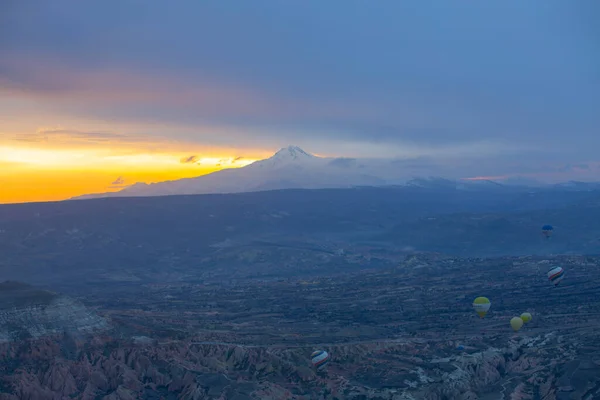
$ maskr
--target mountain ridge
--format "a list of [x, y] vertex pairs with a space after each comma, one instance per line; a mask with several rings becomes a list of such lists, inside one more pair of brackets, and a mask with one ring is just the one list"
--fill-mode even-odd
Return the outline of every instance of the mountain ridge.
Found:
[[591, 183], [572, 181], [552, 185], [520, 177], [514, 177], [502, 182], [491, 179], [471, 179], [442, 177], [424, 173], [421, 169], [402, 164], [402, 160], [386, 159], [363, 159], [340, 157], [321, 157], [312, 154], [295, 145], [290, 145], [280, 149], [267, 159], [259, 160], [240, 168], [228, 168], [197, 177], [151, 183], [138, 182], [119, 191], [80, 195], [69, 200], [80, 200], [111, 197], [145, 197], [177, 195], [221, 194], [290, 189], [326, 189], [359, 187], [408, 186], [426, 187], [441, 186], [448, 188], [453, 187], [458, 190], [499, 190], [523, 186], [537, 189], [556, 186], [566, 190], [592, 190], [600, 187], [598, 183]]
[[284, 189], [304, 189], [345, 188], [357, 186], [376, 186], [403, 183], [408, 179], [383, 179], [371, 171], [365, 170], [364, 165], [353, 165], [346, 163], [336, 163], [335, 160], [352, 160], [342, 158], [322, 157], [316, 156], [307, 152], [298, 146], [290, 145], [280, 149], [269, 158], [256, 161], [246, 166], [239, 168], [228, 168], [197, 177], [153, 183], [137, 183], [116, 192], [89, 194], [74, 197], [70, 200], [78, 200], [107, 197], [130, 197], [147, 196], [231, 193]]

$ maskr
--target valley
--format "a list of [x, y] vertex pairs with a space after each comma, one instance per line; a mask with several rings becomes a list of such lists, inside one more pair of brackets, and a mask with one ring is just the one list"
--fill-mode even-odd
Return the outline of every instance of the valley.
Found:
[[[559, 190], [553, 194], [504, 191], [463, 192], [454, 189], [364, 188], [129, 199], [107, 199], [0, 207], [2, 232], [0, 271], [5, 283], [0, 286], [1, 370], [0, 399], [217, 399], [348, 399], [361, 400], [460, 399], [593, 399], [600, 396], [600, 336], [600, 257], [593, 254], [599, 233], [592, 222], [600, 213], [598, 192]], [[328, 351], [332, 358], [324, 372], [311, 367], [310, 354], [318, 348]], [[483, 320], [476, 315], [471, 304], [476, 296], [488, 296], [493, 306]], [[565, 269], [565, 278], [557, 288], [549, 282], [545, 272], [557, 264]], [[509, 320], [527, 311], [534, 319], [515, 334]], [[546, 240], [539, 230], [547, 220], [556, 221], [556, 233]]]
[[0, 0], [0, 400], [600, 400], [600, 58], [599, 1], [494, 2], [304, 1], [36, 1]]
[[[600, 383], [600, 349], [596, 346], [600, 321], [599, 274], [600, 258], [572, 256], [469, 259], [431, 254], [409, 255], [391, 267], [311, 279], [288, 279], [230, 284], [147, 284], [91, 285], [70, 294], [111, 324], [109, 328], [88, 336], [66, 332], [27, 344], [7, 342], [0, 346], [4, 359], [21, 366], [15, 369], [4, 367], [4, 387], [12, 393], [30, 393], [33, 398], [48, 398], [49, 388], [66, 396], [96, 396], [113, 399], [138, 398], [214, 398], [257, 399], [298, 398], [378, 399], [511, 398], [534, 399], [587, 398]], [[309, 355], [315, 349], [326, 349], [333, 358], [325, 373], [317, 373], [311, 369]], [[493, 306], [485, 319], [478, 318], [470, 306], [474, 296], [489, 296]], [[544, 277], [547, 266], [560, 264], [567, 270], [563, 284], [556, 288]], [[532, 312], [533, 321], [514, 334], [507, 321], [525, 311]], [[25, 355], [37, 348], [34, 359]]]

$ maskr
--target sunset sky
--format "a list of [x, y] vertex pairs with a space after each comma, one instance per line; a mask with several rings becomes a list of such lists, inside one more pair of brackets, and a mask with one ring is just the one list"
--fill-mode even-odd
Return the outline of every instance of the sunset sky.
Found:
[[197, 176], [226, 167], [241, 167], [292, 143], [319, 155], [360, 157], [436, 158], [450, 163], [457, 159], [467, 165], [464, 178], [519, 175], [559, 180], [567, 179], [600, 180], [600, 3], [595, 0], [496, 1], [472, 2], [382, 0], [375, 2], [343, 0], [288, 2], [273, 0], [196, 1], [103, 0], [98, 2], [9, 0], [0, 2], [0, 203], [64, 199], [81, 194], [116, 190], [136, 182], [152, 182]]

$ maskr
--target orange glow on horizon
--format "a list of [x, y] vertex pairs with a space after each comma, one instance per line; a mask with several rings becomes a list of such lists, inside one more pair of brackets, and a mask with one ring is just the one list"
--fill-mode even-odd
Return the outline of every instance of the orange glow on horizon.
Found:
[[54, 201], [64, 200], [76, 196], [93, 193], [113, 192], [138, 182], [150, 183], [196, 177], [227, 168], [236, 168], [245, 166], [255, 161], [270, 156], [269, 152], [259, 150], [248, 151], [253, 156], [241, 155], [234, 149], [210, 148], [196, 144], [182, 143], [133, 141], [128, 142], [119, 137], [114, 138], [109, 135], [94, 138], [70, 135], [67, 131], [61, 141], [38, 140], [35, 135], [27, 136], [28, 140], [2, 140], [5, 135], [0, 132], [0, 204], [11, 203]]

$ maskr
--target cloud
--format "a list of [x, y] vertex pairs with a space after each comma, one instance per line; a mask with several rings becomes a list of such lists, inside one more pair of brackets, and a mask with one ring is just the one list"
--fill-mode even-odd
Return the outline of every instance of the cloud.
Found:
[[390, 162], [394, 168], [403, 168], [421, 170], [434, 167], [441, 167], [440, 162], [431, 157], [416, 157], [418, 158], [406, 159], [395, 159]]
[[121, 176], [119, 177], [113, 182], [112, 181], [112, 185], [121, 185], [125, 184], [125, 181]]
[[216, 159], [204, 159], [209, 163], [214, 162], [216, 166], [231, 165], [236, 165], [234, 164], [241, 165], [239, 164], [244, 165], [248, 164], [253, 161], [251, 160], [245, 159], [245, 158], [241, 156], [237, 156], [235, 157], [231, 157]]
[[[588, 162], [573, 164], [558, 164], [551, 162], [545, 162], [535, 168], [524, 165], [517, 168], [508, 169], [501, 164], [494, 166], [495, 171], [506, 172], [502, 175], [483, 174], [476, 176], [468, 176], [468, 170], [463, 171], [466, 180], [495, 180], [529, 182], [536, 181], [541, 182], [554, 183], [563, 182], [571, 180], [598, 182], [598, 171], [600, 168], [600, 161], [590, 161]], [[479, 169], [483, 171], [491, 171], [491, 169]], [[471, 166], [470, 171], [477, 170]]]
[[196, 163], [200, 163], [198, 162], [198, 158], [196, 155], [192, 155], [190, 156], [184, 157], [180, 159], [180, 163], [185, 164]]
[[463, 178], [460, 180], [471, 181], [490, 180], [506, 180], [510, 178], [509, 176], [505, 175], [501, 175], [499, 176], [479, 176], [475, 177]]
[[342, 158], [337, 158], [329, 162], [330, 165], [344, 168], [348, 168], [356, 165], [357, 159], [353, 158], [346, 158], [340, 157]]
[[23, 162], [9, 161], [1, 160], [0, 158], [0, 172], [2, 172], [1, 169], [4, 168], [7, 170], [10, 168], [18, 167], [19, 166], [25, 165], [27, 164]]
[[120, 189], [130, 185], [126, 183], [126, 180], [121, 176], [120, 176], [114, 181], [113, 181], [109, 187], [111, 189]]
[[18, 99], [22, 98], [45, 102], [47, 107], [52, 110], [94, 117], [108, 118], [123, 121], [135, 121], [144, 120], [165, 123], [175, 123], [192, 126], [200, 124], [261, 125], [268, 122], [281, 123], [295, 123], [305, 119], [312, 120], [340, 118], [363, 114], [367, 109], [359, 104], [336, 104], [329, 101], [307, 100], [259, 88], [251, 82], [240, 82], [234, 83], [209, 77], [200, 77], [183, 73], [162, 73], [142, 68], [135, 70], [120, 68], [91, 68], [83, 69], [53, 58], [16, 55], [8, 60], [0, 59], [0, 93]]
[[[600, 145], [598, 105], [600, 100], [598, 29], [594, 22], [595, 6], [587, 10], [581, 2], [546, 1], [543, 8], [534, 3], [489, 2], [453, 7], [415, 0], [404, 2], [384, 1], [375, 8], [363, 3], [304, 1], [292, 5], [268, 2], [211, 3], [183, 0], [174, 6], [161, 2], [146, 3], [142, 14], [135, 0], [108, 0], [94, 4], [72, 0], [54, 0], [31, 8], [26, 1], [15, 1], [3, 18], [2, 53], [0, 60], [0, 99], [33, 107], [35, 112], [122, 124], [149, 124], [171, 138], [186, 142], [230, 146], [276, 148], [294, 143], [339, 156], [426, 156], [482, 159], [517, 150], [526, 168], [534, 168], [545, 156], [531, 149], [543, 149], [562, 164], [591, 158]], [[126, 139], [91, 135], [69, 139], [99, 144]], [[518, 163], [494, 158], [489, 163], [512, 169]], [[489, 168], [481, 162], [475, 167]]]
[[[128, 127], [129, 133], [123, 133], [106, 130], [83, 130], [60, 127], [38, 128], [34, 133], [0, 133], [0, 143], [11, 145], [46, 148], [64, 149], [71, 148], [88, 148], [92, 150], [103, 149], [107, 151], [124, 153], [133, 153], [144, 151], [152, 153], [170, 151], [180, 153], [193, 148], [208, 152], [220, 151], [218, 147], [214, 146], [201, 145], [190, 140], [178, 140], [167, 136], [157, 131], [151, 131], [152, 127], [138, 126], [135, 130]], [[141, 133], [147, 129], [151, 129], [149, 133]]]
[[558, 167], [557, 170], [559, 172], [579, 172], [590, 171], [591, 167], [589, 164], [583, 163], [579, 163], [575, 164], [568, 164]]
[[127, 135], [110, 132], [86, 132], [61, 128], [40, 128], [34, 133], [23, 133], [11, 135], [7, 138], [19, 142], [55, 144], [108, 144], [112, 143], [129, 144], [147, 143], [151, 141], [149, 137]]

